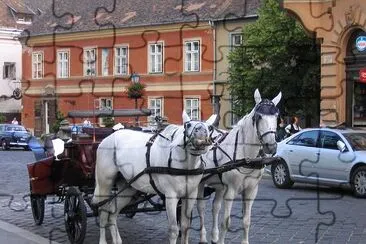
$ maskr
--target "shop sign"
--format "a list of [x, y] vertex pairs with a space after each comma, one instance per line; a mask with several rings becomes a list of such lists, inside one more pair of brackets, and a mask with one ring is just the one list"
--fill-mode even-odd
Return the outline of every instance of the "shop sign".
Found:
[[359, 78], [360, 82], [362, 82], [366, 83], [366, 68], [362, 68], [364, 69], [360, 69], [359, 74]]
[[357, 50], [361, 52], [365, 50], [366, 50], [366, 36], [359, 36], [356, 40], [356, 46]]

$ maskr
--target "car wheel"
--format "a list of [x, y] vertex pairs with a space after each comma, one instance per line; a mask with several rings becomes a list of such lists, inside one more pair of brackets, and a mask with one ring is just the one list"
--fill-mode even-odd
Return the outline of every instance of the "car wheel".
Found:
[[282, 159], [281, 161], [277, 163], [272, 165], [271, 169], [272, 179], [276, 187], [281, 188], [290, 188], [294, 183], [291, 179], [290, 177], [289, 170], [286, 164]]
[[9, 146], [7, 144], [5, 139], [4, 138], [1, 142], [1, 148], [4, 150], [8, 150], [9, 148]]
[[365, 198], [366, 198], [366, 166], [360, 166], [362, 167], [358, 167], [354, 172], [351, 179], [351, 184], [353, 191], [353, 192], [356, 197]]

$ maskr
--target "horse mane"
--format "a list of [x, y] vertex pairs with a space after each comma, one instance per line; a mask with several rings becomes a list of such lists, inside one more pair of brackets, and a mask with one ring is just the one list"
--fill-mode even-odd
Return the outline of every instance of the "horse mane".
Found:
[[175, 124], [169, 124], [164, 130], [160, 132], [161, 135], [170, 140], [172, 139], [171, 144], [170, 142], [170, 147], [175, 147], [182, 144], [184, 139], [184, 134], [182, 130], [184, 129], [183, 126], [173, 125]]

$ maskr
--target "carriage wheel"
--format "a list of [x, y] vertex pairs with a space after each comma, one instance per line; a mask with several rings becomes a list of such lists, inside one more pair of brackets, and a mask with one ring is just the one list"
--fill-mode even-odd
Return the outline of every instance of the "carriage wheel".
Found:
[[45, 197], [40, 195], [35, 195], [31, 194], [30, 198], [33, 217], [34, 220], [36, 225], [40, 225], [42, 224], [44, 219], [45, 205]]
[[83, 243], [85, 237], [87, 224], [86, 207], [82, 196], [79, 190], [73, 187], [70, 187], [67, 192], [65, 200], [64, 209], [64, 215], [65, 227], [70, 243], [75, 244], [79, 244]]

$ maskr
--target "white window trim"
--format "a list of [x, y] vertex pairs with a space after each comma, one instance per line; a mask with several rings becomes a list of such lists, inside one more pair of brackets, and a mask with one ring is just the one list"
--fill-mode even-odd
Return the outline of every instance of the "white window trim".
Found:
[[[202, 39], [200, 38], [190, 38], [188, 39], [183, 39], [183, 72], [189, 73], [194, 72], [201, 72], [202, 70]], [[198, 41], [199, 43], [199, 70], [197, 71], [187, 71], [185, 68], [186, 54], [185, 49], [186, 51], [186, 43], [189, 42], [195, 42], [193, 41]]]
[[[117, 76], [122, 76], [129, 75], [130, 73], [129, 69], [130, 63], [130, 52], [129, 45], [127, 44], [120, 44], [115, 46], [114, 45], [113, 52], [113, 74]], [[117, 73], [116, 64], [116, 53], [117, 55], [116, 49], [118, 48], [127, 48], [127, 63], [126, 74], [119, 74]]]
[[[44, 75], [44, 52], [42, 51], [34, 51], [36, 52], [32, 52], [31, 58], [32, 68], [32, 76], [31, 74], [32, 79], [43, 79]], [[39, 55], [39, 53], [42, 57], [41, 66], [42, 68], [41, 77], [34, 77], [34, 70], [35, 72], [34, 68], [33, 55]]]
[[[95, 77], [98, 76], [98, 48], [94, 46], [95, 47], [84, 47], [83, 50], [83, 76], [91, 77]], [[87, 72], [86, 54], [86, 51], [90, 50], [94, 49], [95, 49], [95, 74], [93, 75], [88, 75]]]
[[[148, 109], [150, 109], [150, 102], [151, 100], [160, 99], [161, 101], [161, 109], [160, 107], [161, 113], [162, 118], [164, 115], [164, 97], [162, 96], [149, 96], [148, 99]], [[153, 116], [149, 116], [149, 118], [153, 118]], [[150, 121], [150, 123], [152, 122], [156, 122], [154, 121]]]
[[[148, 60], [147, 58], [148, 66], [148, 73], [153, 74], [163, 74], [164, 72], [164, 61], [165, 49], [165, 45], [164, 41], [159, 41], [157, 42], [148, 42], [147, 53]], [[154, 45], [155, 44], [160, 44], [162, 47], [162, 56], [161, 71], [159, 72], [154, 72], [152, 71], [152, 67], [150, 65], [150, 45]]]
[[[101, 110], [101, 106], [102, 102], [103, 99], [107, 99], [111, 100], [111, 109], [113, 109], [114, 104], [113, 97], [101, 97], [97, 100], [99, 100], [99, 108], [97, 109]], [[103, 117], [100, 117], [99, 120], [99, 124], [103, 125], [101, 124], [103, 124]]]
[[239, 46], [234, 45], [233, 44], [233, 36], [236, 35], [241, 35], [241, 44], [242, 44], [244, 39], [243, 34], [242, 32], [233, 32], [229, 33], [229, 41], [230, 49], [232, 49]]
[[[4, 75], [2, 75], [4, 79], [9, 80], [16, 80], [17, 75], [16, 71], [18, 70], [16, 70], [17, 66], [16, 62], [4, 62], [3, 65], [3, 71], [2, 69], [3, 74]], [[14, 72], [12, 72], [13, 76], [11, 77], [10, 78], [8, 74], [8, 77], [5, 77], [5, 71], [6, 67], [10, 66], [9, 67], [13, 66], [14, 68]]]
[[[186, 95], [187, 96], [183, 96], [183, 102], [185, 112], [186, 110], [186, 99], [198, 99], [199, 103], [198, 108], [199, 109], [198, 114], [198, 120], [201, 120], [201, 114], [202, 110], [201, 109], [202, 103], [201, 96], [197, 96], [193, 95], [192, 96]], [[193, 119], [192, 117], [191, 119]]]
[[[70, 73], [70, 50], [68, 49], [59, 49], [61, 50], [57, 50], [57, 57], [56, 70], [57, 78], [62, 78], [60, 79], [69, 78], [71, 76]], [[59, 76], [60, 72], [59, 74], [59, 56], [58, 54], [60, 53], [68, 53], [68, 59], [67, 66], [68, 64], [67, 70], [68, 68], [68, 75], [64, 77]]]

